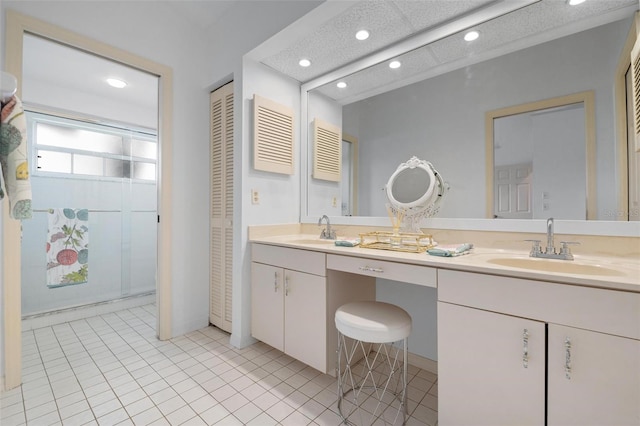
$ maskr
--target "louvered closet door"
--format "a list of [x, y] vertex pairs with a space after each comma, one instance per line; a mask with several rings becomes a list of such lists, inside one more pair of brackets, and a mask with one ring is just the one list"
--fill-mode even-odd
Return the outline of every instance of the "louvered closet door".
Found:
[[210, 125], [211, 133], [210, 137], [211, 151], [211, 225], [210, 244], [211, 249], [210, 278], [210, 323], [226, 331], [231, 332], [232, 308], [232, 244], [233, 240], [232, 229], [233, 207], [233, 83], [229, 83], [211, 94], [211, 121]]

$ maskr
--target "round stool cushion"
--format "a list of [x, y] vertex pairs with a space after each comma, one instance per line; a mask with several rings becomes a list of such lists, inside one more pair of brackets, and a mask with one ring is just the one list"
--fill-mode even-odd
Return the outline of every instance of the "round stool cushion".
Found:
[[399, 307], [388, 303], [373, 301], [360, 301], [345, 304], [338, 308], [335, 315], [335, 324], [339, 332], [346, 336], [360, 341], [372, 343], [380, 343], [395, 342], [407, 338], [411, 331], [412, 321], [408, 313]]

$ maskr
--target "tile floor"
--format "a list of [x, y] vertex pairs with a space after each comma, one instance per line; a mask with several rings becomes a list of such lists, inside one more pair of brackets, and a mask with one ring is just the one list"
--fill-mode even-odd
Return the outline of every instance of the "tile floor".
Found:
[[[257, 343], [243, 349], [236, 349], [229, 344], [229, 335], [214, 327], [209, 327], [166, 341], [158, 341], [155, 336], [155, 305], [147, 305], [116, 312], [23, 332], [23, 386], [1, 393], [0, 422], [1, 426], [28, 425], [188, 425], [338, 425], [340, 421], [336, 413], [336, 380], [313, 369], [262, 343]], [[412, 367], [409, 371], [409, 425], [437, 425], [437, 377], [432, 373]]]

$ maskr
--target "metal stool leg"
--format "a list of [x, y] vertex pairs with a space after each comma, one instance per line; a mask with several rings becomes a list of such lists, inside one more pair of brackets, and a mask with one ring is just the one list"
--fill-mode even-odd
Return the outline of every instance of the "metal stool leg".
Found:
[[[355, 424], [348, 419], [357, 412], [357, 425], [370, 425], [380, 418], [386, 424], [397, 424], [401, 412], [402, 414], [402, 425], [406, 424], [408, 417], [407, 393], [408, 373], [408, 338], [403, 339], [402, 349], [390, 344], [380, 344], [375, 351], [372, 347], [366, 348], [364, 342], [354, 340], [350, 349], [347, 345], [345, 336], [338, 332], [337, 367], [338, 400], [337, 404], [338, 412], [342, 420], [341, 424]], [[387, 407], [388, 394], [398, 401], [399, 406], [393, 419], [388, 419], [384, 411], [393, 405], [391, 401]], [[364, 357], [358, 362], [362, 367], [362, 374], [355, 371], [354, 359], [359, 353], [360, 349]], [[377, 399], [374, 407], [369, 407], [374, 413], [366, 412], [362, 407], [363, 403], [369, 403], [368, 397]], [[403, 350], [402, 365], [399, 365], [400, 361], [400, 350]], [[346, 411], [345, 402], [349, 403], [349, 407]], [[382, 380], [376, 376], [383, 374]], [[369, 394], [364, 390], [373, 390]], [[341, 364], [344, 355], [344, 366]], [[353, 398], [346, 398], [350, 394]]]

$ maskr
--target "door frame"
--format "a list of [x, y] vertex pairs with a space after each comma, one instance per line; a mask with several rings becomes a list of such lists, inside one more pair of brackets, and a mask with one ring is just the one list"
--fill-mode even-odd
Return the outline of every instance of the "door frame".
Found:
[[[138, 69], [157, 76], [159, 88], [158, 119], [158, 166], [157, 179], [158, 209], [156, 285], [157, 316], [156, 333], [160, 340], [171, 339], [171, 228], [172, 126], [173, 85], [171, 68], [60, 27], [10, 10], [6, 10], [5, 23], [5, 69], [18, 79], [18, 96], [21, 96], [23, 35], [27, 33], [40, 36]], [[21, 257], [20, 250], [10, 250], [21, 245], [21, 222], [10, 218], [8, 205], [5, 201], [3, 208], [2, 227], [3, 263], [4, 357], [5, 389], [10, 389], [21, 385]]]
[[[636, 12], [632, 21], [625, 44], [619, 58], [616, 70], [614, 82], [614, 87], [616, 142], [616, 168], [620, 171], [619, 180], [617, 187], [617, 211], [613, 218], [607, 220], [618, 220], [627, 221], [629, 218], [630, 207], [629, 203], [628, 166], [627, 101], [626, 90], [626, 74], [631, 65], [631, 52], [640, 31], [640, 12]], [[624, 214], [619, 214], [626, 212], [626, 218]]]

